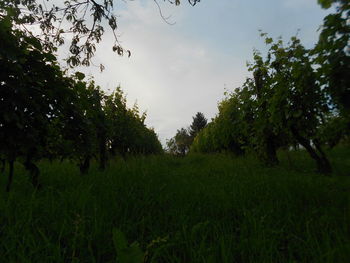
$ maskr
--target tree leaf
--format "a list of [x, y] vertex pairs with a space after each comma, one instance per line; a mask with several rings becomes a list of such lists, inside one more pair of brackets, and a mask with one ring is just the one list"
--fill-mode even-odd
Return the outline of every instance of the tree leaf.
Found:
[[330, 8], [332, 4], [334, 1], [335, 0], [318, 0], [318, 2], [322, 7], [326, 9]]
[[84, 74], [81, 72], [76, 72], [75, 75], [78, 79], [79, 80], [83, 80], [85, 78], [85, 74]]

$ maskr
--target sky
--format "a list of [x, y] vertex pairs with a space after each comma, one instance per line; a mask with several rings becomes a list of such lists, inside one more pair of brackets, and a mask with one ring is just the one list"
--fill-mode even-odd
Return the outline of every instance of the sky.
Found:
[[132, 51], [131, 57], [121, 57], [112, 52], [113, 38], [112, 33], [107, 31], [98, 47], [94, 61], [97, 65], [102, 62], [106, 69], [101, 73], [97, 67], [78, 69], [94, 77], [96, 83], [106, 90], [111, 90], [120, 85], [126, 94], [130, 107], [136, 100], [141, 111], [147, 111], [146, 125], [153, 127], [162, 143], [175, 135], [176, 130], [191, 125], [192, 117], [198, 112], [203, 112], [209, 121], [217, 114], [217, 105], [224, 97], [224, 90], [230, 91], [242, 85], [249, 73], [246, 68], [246, 63], [252, 59], [253, 49], [266, 50], [262, 39], [259, 35], [259, 29], [275, 38], [281, 36], [286, 40], [297, 34], [306, 47], [312, 47], [318, 39], [317, 31], [328, 11], [322, 10], [315, 0], [203, 0], [193, 7], [183, 0], [179, 7], [159, 0], [164, 17], [172, 16], [167, 20], [175, 25], [168, 25], [161, 17], [153, 0], [135, 0], [133, 1], [116, 1], [115, 12], [118, 16], [118, 33], [122, 46]]

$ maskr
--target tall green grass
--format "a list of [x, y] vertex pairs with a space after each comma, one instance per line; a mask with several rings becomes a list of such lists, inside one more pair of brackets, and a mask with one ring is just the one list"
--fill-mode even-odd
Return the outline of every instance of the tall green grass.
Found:
[[[294, 153], [280, 153], [281, 165], [274, 168], [264, 168], [253, 157], [235, 158], [225, 155], [195, 155], [184, 158], [160, 156], [131, 158], [127, 161], [119, 160], [113, 161], [104, 173], [93, 167], [87, 176], [81, 176], [75, 165], [68, 162], [51, 164], [47, 162], [40, 163], [42, 190], [34, 191], [21, 166], [17, 165], [13, 189], [9, 194], [4, 192], [5, 176], [0, 177], [0, 262], [117, 262], [123, 260], [113, 233], [123, 233], [128, 243], [130, 253], [141, 250], [144, 262], [345, 262], [350, 262], [350, 150], [343, 148], [329, 153], [336, 172], [331, 177], [314, 174], [314, 165], [304, 152]], [[130, 255], [128, 262], [139, 259]]]

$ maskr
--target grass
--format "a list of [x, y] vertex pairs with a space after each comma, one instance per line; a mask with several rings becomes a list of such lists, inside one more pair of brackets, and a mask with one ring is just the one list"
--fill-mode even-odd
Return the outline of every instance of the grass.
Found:
[[[0, 177], [0, 262], [138, 262], [132, 254], [137, 250], [143, 253], [142, 262], [335, 262], [350, 262], [350, 150], [343, 147], [329, 153], [335, 169], [334, 175], [329, 177], [315, 174], [313, 163], [304, 152], [290, 154], [280, 153], [281, 165], [274, 168], [264, 168], [253, 157], [235, 158], [225, 155], [197, 155], [180, 158], [160, 156], [131, 158], [127, 161], [119, 160], [113, 161], [105, 172], [101, 172], [94, 166], [86, 176], [80, 176], [76, 166], [68, 162], [61, 164], [44, 162], [40, 164], [43, 189], [38, 191], [34, 190], [20, 165], [16, 165], [16, 172], [12, 192], [4, 193], [5, 175]], [[118, 230], [122, 231], [131, 247], [129, 261], [124, 261], [118, 249], [118, 243], [112, 233]]]

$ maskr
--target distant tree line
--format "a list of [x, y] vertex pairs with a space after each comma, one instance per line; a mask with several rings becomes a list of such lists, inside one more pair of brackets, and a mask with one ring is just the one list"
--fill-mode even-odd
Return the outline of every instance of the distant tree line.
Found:
[[264, 58], [259, 51], [254, 50], [254, 61], [247, 66], [252, 74], [241, 87], [230, 93], [226, 93], [226, 97], [218, 106], [219, 112], [212, 122], [196, 136], [191, 147], [191, 152], [211, 152], [230, 151], [239, 155], [253, 150], [266, 165], [274, 165], [278, 164], [277, 149], [303, 146], [310, 156], [316, 163], [320, 173], [330, 173], [332, 169], [329, 161], [323, 149], [325, 145], [333, 147], [343, 140], [349, 140], [350, 132], [350, 28], [349, 20], [350, 14], [350, 1], [344, 1], [319, 1], [324, 7], [328, 7], [335, 2], [337, 13], [328, 15], [324, 20], [318, 43], [313, 49], [307, 49], [303, 46], [298, 38], [294, 37], [286, 44], [280, 39], [274, 40], [264, 33], [260, 33], [269, 49]]
[[14, 12], [0, 12], [0, 156], [2, 160], [1, 164], [8, 163], [8, 169], [9, 175], [6, 189], [9, 190], [12, 182], [15, 161], [20, 161], [31, 176], [33, 185], [39, 187], [39, 170], [36, 164], [40, 159], [70, 159], [76, 161], [82, 173], [87, 173], [92, 159], [98, 159], [100, 168], [104, 169], [109, 158], [116, 155], [126, 156], [128, 154], [154, 154], [162, 152], [162, 147], [154, 131], [146, 127], [145, 122], [146, 114], [141, 114], [136, 104], [131, 109], [126, 106], [126, 98], [121, 89], [117, 88], [112, 94], [108, 95], [97, 86], [92, 79], [87, 80], [84, 74], [79, 72], [72, 75], [61, 69], [54, 54], [50, 51], [46, 51], [40, 40], [15, 26]]
[[181, 156], [185, 156], [189, 151], [190, 147], [193, 142], [194, 139], [201, 130], [206, 127], [207, 123], [207, 120], [202, 112], [197, 112], [197, 113], [193, 118], [193, 120], [191, 124], [188, 128], [182, 128], [179, 130], [177, 130], [176, 135], [172, 138], [168, 140], [167, 140], [166, 144], [167, 148], [167, 152], [171, 154]]

